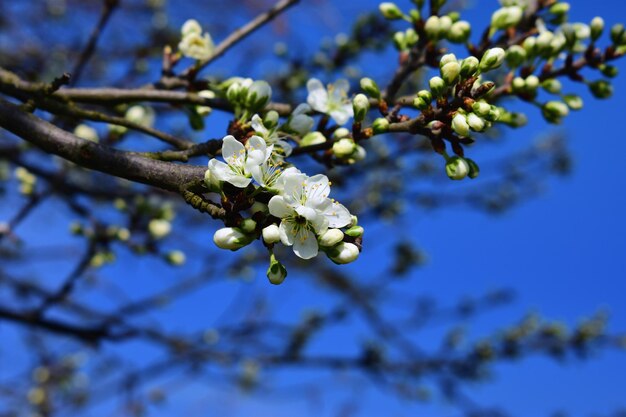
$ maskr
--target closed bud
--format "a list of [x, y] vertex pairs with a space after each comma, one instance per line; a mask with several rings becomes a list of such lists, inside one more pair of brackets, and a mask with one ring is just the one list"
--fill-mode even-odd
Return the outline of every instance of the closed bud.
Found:
[[268, 244], [272, 244], [277, 243], [280, 241], [280, 235], [279, 228], [276, 224], [272, 224], [262, 229], [262, 237], [264, 242]]
[[465, 178], [469, 173], [470, 169], [469, 165], [465, 159], [457, 156], [453, 156], [448, 159], [445, 167], [446, 173], [451, 180], [461, 180]]
[[327, 247], [332, 247], [343, 241], [344, 237], [344, 233], [340, 230], [335, 228], [331, 228], [317, 238], [320, 246]]
[[179, 250], [175, 250], [168, 252], [165, 256], [165, 260], [171, 265], [176, 266], [180, 266], [184, 264], [186, 262], [186, 258], [185, 253]]
[[402, 51], [407, 49], [407, 45], [406, 38], [404, 32], [399, 31], [394, 33], [393, 38], [393, 43], [397, 50]]
[[429, 101], [424, 100], [424, 98], [417, 96], [413, 101], [413, 105], [420, 110], [424, 111], [425, 110], [429, 107], [431, 102]]
[[161, 239], [165, 237], [170, 234], [171, 230], [171, 224], [169, 221], [162, 219], [154, 219], [149, 222], [148, 226], [148, 230], [151, 236], [155, 239]]
[[321, 132], [315, 131], [314, 132], [310, 132], [304, 136], [300, 144], [300, 146], [310, 146], [320, 144], [326, 142], [326, 138]]
[[507, 29], [516, 26], [521, 20], [523, 16], [523, 11], [521, 7], [517, 6], [511, 6], [509, 7], [504, 7], [494, 12], [492, 16], [491, 23], [492, 32], [495, 32], [496, 30]]
[[380, 91], [378, 86], [375, 81], [370, 78], [362, 78], [360, 81], [360, 85], [362, 90], [370, 96], [374, 98], [379, 99], [380, 97]]
[[78, 124], [74, 130], [74, 135], [82, 139], [97, 143], [99, 142], [98, 132], [93, 128], [85, 124]]
[[335, 139], [339, 139], [350, 136], [350, 130], [342, 127], [337, 129], [333, 132], [332, 137]]
[[233, 82], [235, 83], [230, 84], [226, 92], [226, 97], [228, 101], [232, 104], [238, 103], [240, 100], [240, 96], [243, 90], [242, 85], [237, 82]]
[[617, 76], [619, 71], [617, 67], [610, 65], [603, 64], [599, 66], [601, 73], [605, 76], [611, 78], [613, 78]]
[[548, 122], [557, 124], [561, 122], [561, 119], [569, 114], [569, 110], [568, 106], [564, 103], [559, 101], [549, 101], [542, 106], [542, 113], [544, 117]]
[[481, 117], [484, 117], [488, 115], [491, 109], [491, 105], [483, 101], [477, 101], [472, 105], [472, 109], [474, 113]]
[[270, 264], [267, 271], [267, 275], [268, 279], [272, 284], [277, 285], [281, 284], [285, 279], [287, 275], [287, 271], [283, 264], [278, 261], [272, 252], [270, 259]]
[[350, 263], [354, 261], [358, 258], [359, 254], [359, 250], [357, 246], [351, 243], [345, 242], [341, 242], [336, 246], [328, 252], [330, 259], [337, 264], [345, 264]]
[[559, 2], [561, 3], [556, 3], [554, 4], [549, 8], [549, 12], [557, 16], [562, 16], [568, 13], [570, 9], [570, 4], [565, 2]]
[[414, 23], [418, 22], [421, 18], [421, 13], [416, 9], [412, 9], [411, 11], [410, 9], [409, 15], [411, 22]]
[[410, 47], [414, 45], [419, 41], [419, 37], [416, 31], [412, 28], [405, 30], [405, 40], [407, 47]]
[[439, 37], [442, 38], [446, 38], [452, 26], [453, 22], [452, 18], [450, 16], [444, 15], [446, 16], [441, 16], [439, 20], [440, 30]]
[[457, 113], [452, 120], [451, 126], [454, 131], [461, 137], [465, 137], [469, 136], [470, 132], [470, 127], [467, 120], [466, 116], [458, 112]]
[[550, 45], [554, 39], [554, 35], [551, 31], [546, 31], [541, 33], [536, 38], [536, 49], [538, 53], [543, 54], [547, 51], [550, 51]]
[[427, 126], [431, 131], [434, 135], [440, 135], [445, 124], [442, 122], [438, 120], [433, 120], [427, 124]]
[[527, 91], [531, 93], [535, 92], [539, 86], [540, 85], [540, 81], [538, 77], [534, 75], [529, 75], [525, 80], [525, 86]]
[[370, 108], [369, 98], [363, 94], [357, 94], [353, 100], [353, 106], [354, 118], [355, 122], [362, 122], [365, 118]]
[[248, 109], [253, 110], [251, 111], [261, 110], [269, 103], [272, 94], [272, 90], [269, 84], [266, 81], [261, 80], [257, 81], [254, 81], [250, 87], [247, 92], [245, 103]]
[[588, 85], [591, 92], [596, 98], [601, 99], [607, 99], [613, 95], [613, 88], [609, 81], [603, 80], [597, 80], [599, 81], [592, 82]]
[[198, 21], [193, 19], [188, 19], [183, 25], [181, 29], [181, 33], [182, 37], [185, 37], [193, 34], [200, 35], [202, 34], [202, 30], [201, 26]]
[[626, 41], [626, 32], [625, 28], [623, 24], [615, 24], [611, 29], [610, 35], [611, 37], [612, 42], [616, 45], [623, 45]]
[[251, 233], [255, 230], [257, 225], [256, 221], [253, 220], [248, 218], [243, 220], [240, 225], [240, 229], [245, 233]]
[[479, 68], [482, 72], [486, 72], [497, 68], [501, 66], [504, 60], [505, 56], [505, 51], [501, 48], [492, 48], [487, 50], [480, 61]]
[[499, 108], [496, 106], [491, 106], [491, 108], [488, 115], [484, 116], [486, 120], [492, 122], [499, 121], [499, 120], [501, 116], [504, 112]]
[[525, 61], [527, 57], [526, 50], [522, 46], [518, 45], [514, 45], [507, 49], [505, 58], [508, 66], [512, 68], [516, 68], [522, 65]]
[[382, 15], [387, 19], [394, 20], [403, 18], [403, 14], [396, 4], [391, 2], [384, 2], [379, 5], [379, 10]]
[[480, 169], [478, 165], [473, 160], [466, 158], [465, 159], [465, 160], [468, 165], [469, 169], [468, 176], [470, 179], [474, 179], [478, 177], [480, 172]]
[[495, 87], [495, 83], [491, 82], [492, 81], [487, 81], [487, 82], [480, 84], [479, 84], [472, 88], [471, 92], [474, 98], [480, 98], [485, 96], [489, 94]]
[[529, 57], [534, 57], [537, 52], [537, 42], [535, 37], [529, 37], [524, 40], [522, 46], [526, 52], [528, 58]]
[[454, 85], [458, 81], [460, 74], [461, 66], [458, 62], [454, 61], [455, 62], [449, 62], [443, 66], [440, 70], [441, 76], [447, 85]]
[[442, 56], [441, 60], [439, 65], [440, 69], [444, 67], [443, 66], [451, 62], [457, 62], [457, 60], [456, 56], [452, 53], [448, 54], [446, 54]]
[[572, 110], [579, 110], [583, 108], [583, 101], [581, 97], [577, 95], [563, 95], [562, 98], [566, 105]]
[[486, 125], [484, 120], [480, 117], [474, 113], [470, 113], [467, 117], [467, 122], [470, 128], [475, 131], [477, 132], [481, 132], [485, 129]]
[[364, 231], [363, 227], [356, 225], [349, 228], [349, 229], [345, 231], [345, 234], [351, 237], [358, 238], [356, 237], [360, 237], [363, 235]]
[[475, 56], [471, 56], [462, 60], [461, 65], [461, 75], [463, 78], [467, 78], [471, 77], [475, 75], [479, 67], [479, 61]]
[[562, 91], [562, 86], [561, 82], [557, 79], [552, 78], [554, 79], [548, 79], [544, 81], [541, 85], [543, 89], [552, 94], [558, 94]]
[[528, 121], [526, 115], [522, 113], [501, 112], [500, 116], [497, 122], [506, 124], [511, 127], [518, 128], [526, 125]]
[[212, 174], [210, 170], [206, 170], [205, 173], [204, 178], [204, 182], [208, 190], [214, 192], [220, 192], [222, 187], [222, 184], [220, 180]]
[[435, 40], [435, 41], [440, 39], [441, 28], [440, 17], [433, 15], [428, 18], [425, 23], [424, 28], [425, 32], [427, 36], [430, 40]]
[[277, 111], [271, 110], [271, 111], [267, 112], [263, 119], [263, 124], [266, 128], [270, 130], [275, 128], [278, 124], [279, 119], [279, 115]]
[[222, 249], [232, 250], [236, 250], [250, 243], [250, 240], [242, 231], [237, 228], [230, 227], [226, 227], [217, 230], [214, 235], [213, 240], [216, 245], [217, 246]]
[[591, 39], [595, 41], [595, 40], [599, 39], [603, 32], [605, 23], [603, 19], [600, 17], [597, 17], [593, 18], [590, 25], [591, 35]]
[[511, 82], [511, 87], [514, 93], [515, 92], [521, 92], [525, 91], [526, 87], [526, 81], [521, 77], [515, 77]]
[[440, 77], [434, 76], [436, 77], [432, 77], [429, 81], [429, 86], [432, 93], [434, 97], [441, 97], [444, 93], [447, 87], [446, 82]]
[[344, 138], [337, 141], [333, 143], [332, 149], [333, 153], [336, 157], [341, 159], [349, 157], [356, 149], [356, 145], [353, 139], [349, 138]]
[[372, 128], [374, 133], [376, 134], [380, 134], [385, 133], [388, 131], [390, 122], [385, 118], [380, 117], [374, 120], [372, 124]]
[[469, 38], [471, 33], [471, 28], [470, 24], [466, 21], [456, 21], [451, 27], [447, 35], [448, 40], [453, 43], [462, 43], [466, 42]]

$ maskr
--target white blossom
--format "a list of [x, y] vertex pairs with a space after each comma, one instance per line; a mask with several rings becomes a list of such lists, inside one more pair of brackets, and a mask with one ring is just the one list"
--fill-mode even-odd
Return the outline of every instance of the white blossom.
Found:
[[267, 145], [274, 145], [275, 156], [280, 154], [278, 147], [282, 152], [282, 156], [289, 156], [292, 152], [292, 146], [286, 141], [281, 138], [279, 133], [276, 128], [271, 129], [265, 128], [263, 121], [259, 115], [255, 114], [252, 118], [251, 122], [251, 126], [258, 136], [262, 137], [265, 141]]
[[223, 138], [222, 155], [226, 163], [213, 159], [209, 161], [208, 168], [212, 176], [221, 181], [228, 182], [237, 187], [244, 188], [251, 183], [252, 169], [266, 162], [269, 158], [273, 150], [273, 146], [267, 146], [264, 139], [257, 136], [252, 136], [248, 141], [246, 147], [232, 136], [229, 135]]
[[352, 104], [348, 96], [349, 84], [347, 80], [341, 79], [333, 84], [329, 84], [327, 90], [318, 79], [312, 78], [307, 83], [308, 95], [307, 102], [315, 111], [330, 115], [338, 125], [344, 125], [353, 115], [353, 109]]

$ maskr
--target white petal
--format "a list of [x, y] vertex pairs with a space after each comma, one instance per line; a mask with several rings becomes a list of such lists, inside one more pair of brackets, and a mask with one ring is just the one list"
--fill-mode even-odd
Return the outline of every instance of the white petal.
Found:
[[235, 161], [239, 161], [243, 163], [245, 155], [245, 150], [244, 145], [235, 139], [231, 134], [223, 138], [222, 152], [222, 156], [226, 162], [230, 163], [234, 159]]
[[253, 179], [261, 186], [265, 188], [267, 187], [267, 185], [264, 180], [264, 173], [266, 169], [266, 168], [265, 164], [262, 165], [252, 166], [249, 171], [251, 174]]
[[283, 195], [287, 203], [293, 205], [297, 204], [301, 204], [304, 187], [303, 185], [308, 177], [304, 174], [298, 173], [294, 173], [289, 175], [285, 175], [284, 184], [284, 190]]
[[235, 174], [228, 165], [222, 162], [215, 159], [212, 159], [209, 163], [209, 169], [213, 175], [221, 181], [228, 182], [237, 187], [241, 188], [245, 188], [251, 181], [251, 179], [244, 176]]
[[324, 113], [328, 111], [328, 93], [326, 89], [321, 82], [317, 79], [313, 78], [307, 82], [307, 88], [309, 93], [307, 99], [308, 104], [314, 109], [320, 112]]
[[306, 182], [305, 191], [307, 198], [307, 202], [311, 201], [312, 205], [314, 206], [320, 203], [328, 197], [330, 193], [330, 189], [328, 177], [322, 174], [318, 174], [308, 178]]
[[344, 125], [353, 115], [353, 111], [351, 106], [349, 111], [348, 112], [347, 107], [344, 107], [333, 111], [329, 114], [338, 125]]
[[310, 259], [318, 255], [318, 244], [317, 239], [314, 233], [307, 229], [301, 229], [295, 237], [293, 244], [293, 250], [295, 254], [299, 257], [303, 259]]
[[345, 98], [350, 88], [350, 83], [345, 79], [338, 79], [334, 84], [333, 95], [339, 98]]
[[294, 213], [294, 208], [288, 205], [285, 201], [282, 196], [274, 196], [269, 200], [268, 206], [270, 214], [281, 219], [286, 217]]
[[308, 113], [311, 111], [311, 107], [307, 104], [306, 103], [302, 103], [298, 105], [292, 113], [292, 116], [302, 115], [303, 114]]
[[295, 237], [294, 228], [294, 223], [286, 221], [282, 221], [279, 227], [279, 233], [281, 242], [286, 246], [290, 246], [294, 244]]
[[329, 222], [329, 227], [336, 228], [347, 226], [351, 221], [351, 215], [347, 208], [342, 205], [338, 203], [332, 203], [324, 213], [324, 215]]
[[252, 117], [251, 122], [251, 126], [255, 132], [259, 133], [264, 136], [268, 135], [268, 130], [264, 125], [261, 118], [258, 114], [256, 114]]
[[302, 206], [297, 206], [296, 211], [299, 215], [303, 217], [309, 221], [312, 221], [316, 219], [318, 215], [315, 209], [314, 209], [310, 207]]

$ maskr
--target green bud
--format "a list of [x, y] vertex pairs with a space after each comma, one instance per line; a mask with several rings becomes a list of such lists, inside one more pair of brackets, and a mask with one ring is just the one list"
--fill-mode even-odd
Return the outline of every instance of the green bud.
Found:
[[494, 122], [499, 120], [501, 116], [504, 112], [500, 110], [501, 109], [496, 106], [491, 106], [489, 113], [484, 117], [487, 121]]
[[370, 96], [377, 99], [380, 99], [380, 91], [378, 86], [375, 81], [370, 78], [362, 78], [360, 81], [360, 85], [362, 90]]
[[466, 58], [461, 61], [461, 77], [466, 78], [471, 77], [475, 75], [479, 67], [479, 61], [475, 56], [471, 56]]
[[567, 116], [569, 114], [569, 110], [568, 106], [564, 103], [559, 101], [549, 101], [542, 106], [542, 113], [544, 117], [548, 122], [556, 124], [560, 123], [563, 117]]
[[346, 128], [342, 127], [337, 129], [333, 132], [332, 137], [335, 139], [339, 139], [350, 136], [350, 130]]
[[540, 81], [538, 77], [534, 75], [529, 75], [525, 80], [526, 90], [529, 92], [534, 93], [538, 88], [540, 84]]
[[454, 85], [458, 81], [460, 74], [461, 66], [458, 62], [454, 61], [455, 62], [449, 62], [443, 66], [440, 70], [441, 75], [442, 79], [446, 82], [447, 85]]
[[441, 68], [448, 63], [453, 62], [457, 62], [457, 60], [456, 56], [452, 53], [444, 55], [443, 55], [440, 61], [439, 67]]
[[440, 18], [434, 15], [429, 17], [426, 21], [424, 26], [424, 30], [428, 38], [435, 41], [441, 39], [441, 25]]
[[469, 167], [468, 177], [471, 179], [475, 179], [479, 176], [480, 170], [479, 166], [471, 159], [465, 158], [465, 160]]
[[610, 35], [611, 37], [612, 42], [616, 45], [623, 45], [626, 41], [626, 32], [625, 28], [623, 24], [615, 24], [611, 29]]
[[344, 233], [340, 230], [335, 228], [331, 228], [317, 238], [320, 246], [327, 247], [332, 247], [343, 241], [344, 237]]
[[356, 148], [356, 144], [353, 139], [349, 138], [344, 138], [333, 143], [332, 150], [336, 157], [342, 159], [350, 156], [354, 152]]
[[603, 64], [599, 66], [601, 73], [607, 77], [612, 78], [616, 77], [618, 74], [618, 68], [614, 66], [610, 65]]
[[357, 94], [353, 100], [353, 106], [354, 118], [355, 122], [362, 122], [365, 118], [370, 108], [369, 98], [363, 94]]
[[165, 255], [165, 260], [171, 265], [175, 266], [179, 266], [183, 265], [186, 261], [186, 258], [185, 253], [179, 250], [174, 250], [169, 252]]
[[524, 92], [526, 89], [526, 81], [521, 77], [516, 77], [512, 80], [511, 84], [512, 90], [515, 92]]
[[562, 99], [568, 107], [572, 110], [579, 110], [583, 108], [583, 101], [581, 97], [577, 95], [563, 95]]
[[300, 146], [310, 146], [320, 144], [326, 142], [326, 138], [322, 133], [317, 131], [312, 131], [314, 132], [310, 132], [303, 137], [301, 141]]
[[278, 123], [279, 119], [279, 115], [277, 111], [272, 110], [268, 112], [267, 113], [263, 119], [263, 125], [268, 129], [272, 129], [276, 127]]
[[466, 21], [456, 21], [451, 27], [448, 33], [447, 39], [453, 43], [462, 43], [466, 42], [469, 38], [471, 34], [471, 28], [470, 24]]
[[267, 271], [267, 276], [271, 284], [278, 285], [282, 283], [285, 279], [287, 275], [287, 271], [283, 264], [278, 261], [273, 253], [272, 253], [270, 257], [270, 264]]
[[363, 235], [364, 231], [363, 227], [356, 225], [349, 228], [349, 229], [345, 231], [345, 234], [351, 237], [360, 237]]
[[421, 110], [426, 110], [430, 105], [432, 101], [432, 94], [427, 90], [421, 90], [417, 95], [413, 102], [414, 106]]
[[486, 51], [481, 60], [479, 65], [479, 69], [483, 72], [487, 72], [497, 68], [501, 66], [504, 60], [505, 56], [505, 51], [501, 48], [493, 48]]
[[388, 131], [390, 122], [385, 118], [380, 117], [382, 118], [377, 118], [372, 124], [372, 126], [374, 134], [380, 134], [385, 133]]
[[261, 80], [257, 81], [254, 81], [248, 90], [246, 96], [245, 103], [248, 109], [252, 111], [257, 111], [262, 109], [269, 103], [272, 94], [272, 90], [269, 84], [266, 81]]
[[514, 45], [507, 49], [505, 60], [506, 58], [507, 65], [511, 68], [516, 68], [522, 65], [525, 61], [527, 57], [526, 50], [522, 46], [518, 45]]
[[460, 14], [458, 11], [451, 11], [453, 12], [449, 12], [447, 15], [452, 21], [454, 23], [458, 21], [459, 21], [461, 15]]
[[483, 101], [476, 101], [472, 106], [473, 112], [477, 114], [478, 116], [483, 117], [487, 116], [491, 110], [491, 105]]
[[243, 232], [248, 234], [253, 232], [256, 228], [257, 224], [253, 219], [248, 218], [243, 220], [240, 225], [240, 228]]
[[393, 43], [397, 50], [402, 51], [407, 49], [407, 45], [406, 38], [404, 32], [399, 31], [393, 34]]
[[477, 132], [481, 132], [486, 129], [486, 125], [485, 120], [480, 117], [474, 113], [470, 113], [467, 117], [467, 122], [470, 128], [475, 131]]
[[235, 82], [231, 84], [230, 85], [226, 92], [226, 97], [228, 101], [232, 104], [239, 102], [240, 95], [242, 91], [242, 87], [239, 83]]
[[171, 230], [171, 224], [169, 221], [162, 219], [152, 219], [148, 225], [148, 230], [150, 234], [153, 238], [158, 240], [163, 238], [170, 234]]
[[446, 82], [440, 77], [434, 76], [436, 77], [432, 77], [429, 81], [429, 86], [434, 97], [441, 97], [445, 91], [447, 87]]
[[448, 34], [451, 29], [453, 22], [452, 18], [451, 17], [446, 15], [447, 16], [441, 16], [439, 20], [440, 30], [439, 37], [441, 38], [445, 38], [449, 35]]
[[416, 31], [412, 28], [405, 30], [405, 40], [407, 47], [410, 47], [418, 43], [419, 39], [419, 37]]
[[446, 173], [451, 180], [461, 180], [465, 178], [469, 173], [470, 169], [469, 165], [466, 160], [462, 158], [457, 156], [453, 156], [448, 159], [445, 166]]
[[501, 112], [501, 114], [497, 121], [508, 125], [514, 128], [518, 128], [526, 125], [528, 121], [526, 115], [522, 113]]
[[411, 22], [414, 23], [418, 22], [421, 18], [421, 13], [416, 9], [412, 9], [411, 11], [410, 9], [409, 15]]
[[597, 80], [599, 81], [592, 82], [588, 85], [591, 92], [596, 98], [601, 99], [607, 99], [613, 95], [613, 88], [609, 81], [603, 80]]
[[528, 58], [534, 57], [537, 52], [537, 45], [536, 38], [534, 37], [529, 37], [524, 40], [524, 41], [522, 45], [527, 55], [527, 59]]
[[548, 79], [541, 83], [542, 88], [546, 91], [552, 94], [558, 94], [560, 93], [562, 89], [562, 85], [560, 81], [558, 79], [552, 78], [553, 79]]
[[605, 26], [604, 20], [600, 17], [596, 17], [594, 18], [593, 18], [590, 25], [591, 34], [591, 38], [594, 42], [595, 41], [600, 38], [604, 30], [604, 24]]
[[391, 20], [402, 19], [404, 15], [395, 3], [389, 2], [384, 2], [379, 5], [379, 10], [382, 15], [387, 19]]
[[451, 125], [452, 129], [461, 137], [468, 137], [470, 133], [470, 127], [467, 120], [466, 116], [458, 112], [453, 118]]
[[504, 7], [500, 9], [493, 13], [491, 21], [491, 27], [494, 32], [497, 30], [506, 29], [516, 26], [521, 20], [523, 16], [523, 11], [521, 7], [517, 6], [511, 6], [509, 7]]
[[560, 16], [564, 15], [568, 13], [570, 9], [570, 5], [569, 3], [561, 2], [562, 3], [557, 3], [553, 4], [549, 9], [549, 12], [555, 15]]

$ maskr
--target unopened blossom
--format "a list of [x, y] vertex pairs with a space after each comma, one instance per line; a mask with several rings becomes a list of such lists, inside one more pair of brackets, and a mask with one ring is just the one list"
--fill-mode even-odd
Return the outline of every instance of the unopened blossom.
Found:
[[223, 138], [222, 155], [226, 163], [213, 159], [209, 161], [208, 168], [212, 177], [216, 178], [220, 181], [228, 182], [237, 187], [244, 188], [251, 182], [252, 173], [252, 169], [262, 164], [268, 160], [273, 150], [273, 146], [267, 146], [264, 139], [257, 136], [252, 136], [247, 143], [247, 148], [232, 136], [229, 135]]
[[340, 79], [333, 84], [329, 84], [326, 89], [319, 79], [312, 78], [307, 83], [308, 95], [307, 100], [308, 104], [316, 111], [329, 115], [339, 125], [345, 124], [353, 115], [353, 109], [351, 101], [348, 97], [349, 85], [348, 81], [344, 79]]

